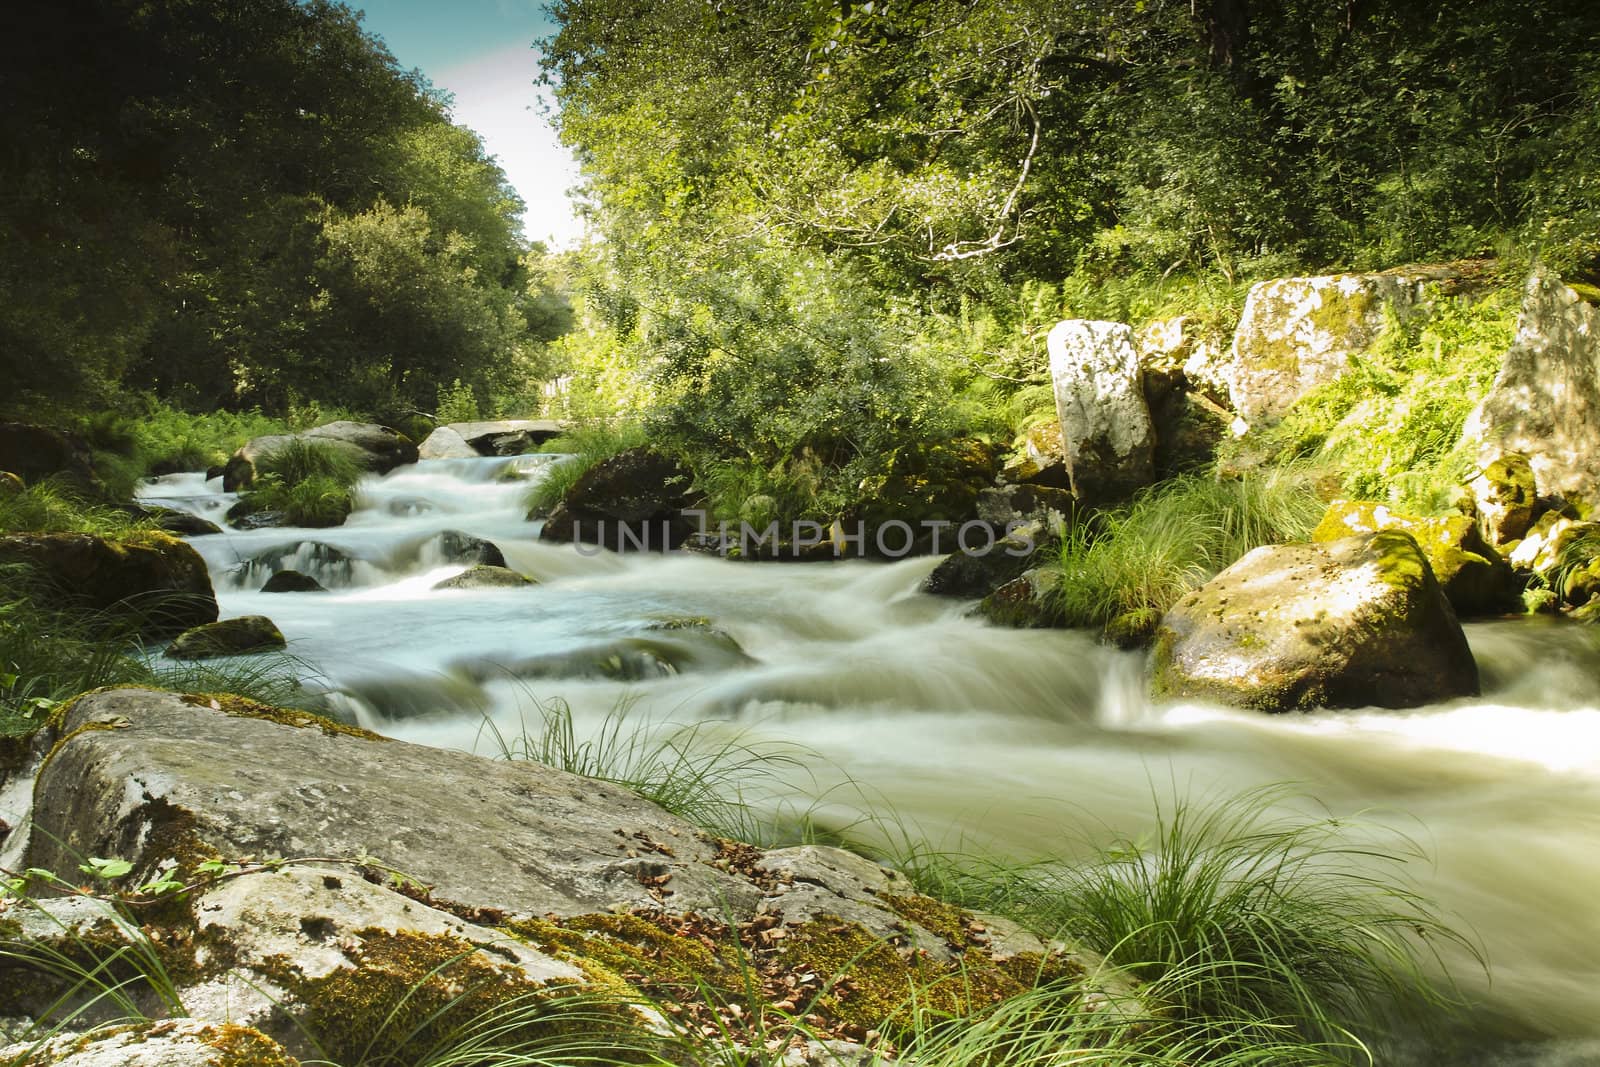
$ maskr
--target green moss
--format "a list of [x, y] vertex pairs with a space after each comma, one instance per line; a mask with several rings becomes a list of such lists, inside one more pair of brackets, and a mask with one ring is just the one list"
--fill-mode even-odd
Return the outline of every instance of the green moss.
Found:
[[282, 725], [301, 729], [318, 728], [327, 736], [348, 736], [370, 741], [385, 741], [389, 739], [373, 732], [306, 711], [272, 706], [237, 695], [224, 693], [182, 694], [183, 702], [198, 707], [210, 707], [233, 717], [261, 719]]
[[700, 923], [692, 936], [683, 929], [684, 920], [670, 920], [666, 917], [626, 913], [585, 915], [559, 921], [520, 920], [503, 928], [549, 954], [580, 967], [599, 988], [626, 996], [709, 992], [729, 998], [740, 994], [743, 988], [738, 946], [722, 924]]
[[951, 946], [958, 947], [966, 945], [970, 939], [969, 926], [974, 920], [971, 914], [953, 905], [925, 896], [915, 894], [911, 895], [884, 895], [879, 898], [898, 914], [940, 937]]
[[217, 1052], [210, 1067], [297, 1067], [298, 1061], [286, 1053], [278, 1044], [256, 1030], [231, 1023], [215, 1027], [207, 1027], [201, 1034], [203, 1041]]

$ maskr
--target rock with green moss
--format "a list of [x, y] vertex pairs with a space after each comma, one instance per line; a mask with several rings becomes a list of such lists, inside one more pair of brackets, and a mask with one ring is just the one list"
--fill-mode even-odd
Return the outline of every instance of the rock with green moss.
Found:
[[0, 535], [0, 563], [25, 563], [53, 593], [67, 603], [126, 619], [149, 637], [166, 637], [218, 619], [218, 610], [206, 563], [190, 545], [172, 536], [154, 531], [141, 531], [116, 539], [76, 533]]
[[1001, 475], [1006, 482], [1021, 485], [1037, 485], [1069, 490], [1071, 482], [1066, 468], [1060, 419], [1051, 418], [1030, 427], [1020, 434], [1013, 444], [1012, 452], [1002, 466]]
[[297, 1067], [298, 1062], [273, 1040], [250, 1028], [225, 1022], [219, 1024], [187, 1019], [176, 1019], [104, 1028], [87, 1033], [67, 1032], [37, 1044], [25, 1043], [0, 1048], [0, 1063], [26, 1064], [30, 1067]]
[[1564, 565], [1569, 549], [1580, 541], [1600, 544], [1600, 523], [1579, 520], [1555, 510], [1551, 510], [1542, 515], [1529, 530], [1523, 539], [1510, 547], [1509, 562], [1516, 570], [1546, 577]]
[[1600, 504], [1600, 310], [1585, 302], [1556, 276], [1537, 269], [1526, 282], [1516, 336], [1487, 395], [1467, 421], [1462, 438], [1476, 449], [1480, 463], [1488, 465], [1511, 451], [1527, 456], [1540, 492]]
[[1354, 360], [1378, 341], [1392, 319], [1412, 315], [1427, 297], [1425, 280], [1397, 275], [1345, 275], [1287, 278], [1258, 283], [1250, 289], [1229, 354], [1226, 375], [1232, 407], [1250, 425], [1276, 423], [1306, 393], [1343, 375]]
[[252, 615], [223, 620], [191, 628], [178, 635], [167, 648], [166, 655], [171, 659], [194, 660], [242, 655], [279, 650], [286, 647], [285, 637], [269, 617]]
[[435, 584], [432, 589], [439, 590], [500, 588], [520, 588], [536, 584], [533, 579], [506, 567], [483, 564], [474, 564], [462, 572]]
[[1416, 539], [1403, 531], [1388, 530], [1322, 543], [1259, 547], [1167, 611], [1158, 630], [1152, 662], [1152, 691], [1158, 698], [1209, 701], [1271, 712], [1373, 706], [1404, 709], [1478, 693], [1478, 670], [1457, 619]]
[[231, 492], [249, 488], [254, 482], [257, 462], [282, 448], [289, 442], [296, 439], [327, 446], [343, 454], [373, 473], [383, 474], [399, 466], [417, 462], [419, 449], [409, 437], [395, 429], [381, 425], [340, 420], [295, 434], [276, 434], [253, 438], [235, 452], [226, 464], [223, 476], [225, 490]]
[[1433, 573], [1458, 616], [1489, 615], [1515, 611], [1518, 607], [1517, 589], [1511, 567], [1484, 542], [1474, 521], [1463, 515], [1421, 518], [1392, 511], [1386, 504], [1364, 501], [1334, 500], [1311, 536], [1315, 542], [1327, 542], [1381, 530], [1401, 530], [1413, 535], [1426, 555]]
[[1033, 567], [1020, 576], [1001, 585], [982, 599], [973, 613], [998, 626], [1023, 629], [1055, 628], [1065, 625], [1064, 618], [1055, 599], [1054, 591], [1059, 581], [1059, 572], [1052, 568]]
[[1538, 504], [1536, 477], [1528, 457], [1520, 453], [1513, 452], [1499, 455], [1486, 464], [1470, 485], [1481, 535], [1489, 545], [1497, 549], [1524, 537], [1534, 521]]
[[1122, 499], [1153, 480], [1155, 437], [1132, 330], [1124, 323], [1087, 320], [1067, 320], [1057, 323], [1046, 336], [1057, 414], [1062, 430], [1063, 448], [1072, 491], [1081, 500], [1092, 504]]
[[23, 481], [17, 474], [8, 471], [0, 470], [0, 499], [5, 499], [22, 493], [26, 487]]

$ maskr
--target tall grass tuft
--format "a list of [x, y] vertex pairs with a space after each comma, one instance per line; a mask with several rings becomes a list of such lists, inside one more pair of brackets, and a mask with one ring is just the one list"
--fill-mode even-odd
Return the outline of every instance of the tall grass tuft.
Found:
[[363, 465], [344, 450], [332, 444], [293, 438], [259, 459], [253, 486], [241, 499], [250, 511], [282, 511], [288, 524], [309, 527], [327, 527], [341, 524], [356, 505], [355, 486], [365, 472]]
[[550, 454], [560, 454], [565, 457], [547, 467], [539, 480], [529, 490], [524, 503], [531, 514], [548, 514], [588, 470], [601, 461], [646, 443], [645, 431], [639, 423], [610, 423], [598, 421], [571, 428], [565, 433], [542, 444], [539, 451]]
[[1148, 489], [1126, 509], [1102, 516], [1098, 528], [1080, 525], [1065, 532], [1059, 554], [1060, 581], [1053, 592], [1068, 625], [1102, 626], [1130, 613], [1156, 619], [1176, 601], [1257, 546], [1306, 538], [1324, 511], [1308, 470], [1286, 466], [1254, 471], [1229, 480], [1202, 475], [1184, 475]]
[[770, 825], [755, 812], [755, 802], [773, 796], [782, 784], [781, 769], [803, 767], [810, 754], [802, 747], [788, 743], [751, 741], [742, 732], [724, 733], [721, 724], [704, 722], [686, 724], [641, 722], [631, 714], [633, 700], [618, 701], [588, 736], [579, 736], [570, 706], [559, 698], [542, 701], [529, 698], [538, 721], [530, 725], [525, 718], [518, 732], [509, 735], [487, 718], [484, 728], [501, 758], [534, 761], [582, 776], [624, 786], [678, 816], [714, 834], [743, 841], [762, 842], [771, 835]]
[[81, 490], [68, 480], [52, 477], [42, 479], [17, 491], [9, 493], [0, 492], [0, 532], [49, 533], [87, 533], [99, 536], [118, 536], [147, 525], [118, 509], [97, 504], [87, 499]]

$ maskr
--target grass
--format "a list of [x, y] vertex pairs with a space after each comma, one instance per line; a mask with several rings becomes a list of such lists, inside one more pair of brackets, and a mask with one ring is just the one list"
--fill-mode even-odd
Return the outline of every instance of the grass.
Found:
[[646, 444], [643, 426], [632, 422], [615, 424], [598, 421], [569, 429], [566, 433], [545, 442], [540, 447], [541, 452], [566, 456], [545, 469], [541, 477], [530, 489], [524, 501], [531, 514], [547, 514], [560, 502], [583, 475], [596, 464], [629, 449]]
[[255, 480], [240, 500], [248, 512], [281, 511], [289, 525], [320, 528], [342, 524], [357, 504], [355, 485], [366, 472], [362, 464], [335, 445], [298, 438], [293, 438], [257, 460]]
[[1122, 618], [1139, 628], [1152, 625], [1176, 601], [1257, 546], [1306, 538], [1325, 510], [1304, 467], [1286, 466], [1245, 473], [1236, 479], [1186, 474], [1145, 490], [1127, 509], [1103, 514], [1097, 524], [1075, 526], [1064, 533], [1058, 563], [1062, 579], [1053, 591], [1068, 626], [1104, 626]]
[[528, 697], [537, 721], [530, 725], [525, 718], [518, 733], [508, 735], [487, 718], [483, 729], [502, 758], [537, 762], [579, 775], [620, 785], [709, 832], [737, 840], [761, 842], [771, 834], [767, 825], [755, 812], [752, 801], [776, 793], [781, 785], [780, 770], [803, 766], [811, 754], [796, 744], [751, 742], [742, 732], [727, 733], [717, 723], [640, 723], [631, 713], [633, 701], [624, 698], [605, 714], [591, 735], [580, 738], [570, 706], [559, 698], [543, 701]]
[[8, 494], [0, 489], [0, 532], [27, 533], [85, 533], [106, 537], [115, 537], [148, 526], [121, 510], [92, 502], [81, 490], [68, 480], [52, 476]]

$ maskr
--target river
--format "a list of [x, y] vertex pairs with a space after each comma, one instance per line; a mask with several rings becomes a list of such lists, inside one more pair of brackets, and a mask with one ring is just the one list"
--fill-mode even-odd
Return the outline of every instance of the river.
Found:
[[[600, 730], [616, 707], [631, 702], [630, 721], [731, 723], [749, 743], [803, 746], [800, 765], [783, 765], [786, 787], [763, 801], [845, 828], [867, 811], [887, 812], [937, 845], [1026, 857], [1081, 854], [1085, 840], [1142, 835], [1174, 797], [1219, 796], [1274, 783], [1294, 783], [1285, 812], [1315, 804], [1351, 822], [1354, 839], [1388, 844], [1404, 833], [1429, 855], [1408, 872], [1487, 953], [1488, 972], [1464, 957], [1451, 960], [1483, 1036], [1478, 1064], [1600, 1065], [1600, 629], [1530, 621], [1475, 623], [1466, 628], [1485, 683], [1483, 697], [1406, 712], [1366, 711], [1270, 716], [1191, 705], [1152, 705], [1143, 692], [1142, 655], [1104, 648], [1083, 632], [1001, 630], [965, 616], [970, 604], [925, 596], [916, 589], [938, 560], [748, 565], [689, 555], [618, 556], [538, 543], [520, 503], [530, 478], [552, 457], [424, 461], [363, 482], [360, 509], [339, 529], [231, 531], [192, 539], [211, 569], [223, 615], [268, 614], [282, 629], [307, 678], [343, 715], [395, 738], [492, 753], [495, 735], [517, 737], [540, 701], [566, 700], [579, 732]], [[512, 567], [539, 581], [528, 589], [433, 590], [463, 565], [441, 562], [437, 536], [452, 529], [494, 541]], [[172, 475], [144, 486], [145, 499], [220, 519], [232, 497], [198, 475]], [[271, 568], [287, 564], [321, 579], [330, 593], [263, 594], [255, 591]], [[1423, 1051], [1415, 1063], [1466, 1063]]]

